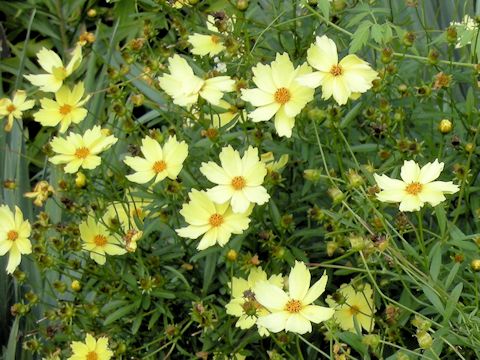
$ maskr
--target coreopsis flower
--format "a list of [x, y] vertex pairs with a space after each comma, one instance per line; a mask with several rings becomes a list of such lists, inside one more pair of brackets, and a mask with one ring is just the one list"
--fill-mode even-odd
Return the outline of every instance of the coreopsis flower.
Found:
[[204, 80], [194, 74], [192, 69], [185, 59], [176, 54], [169, 59], [169, 64], [168, 68], [171, 74], [165, 74], [159, 78], [160, 86], [167, 94], [173, 98], [173, 102], [180, 106], [189, 107], [197, 102], [199, 96], [206, 100], [213, 105], [218, 105], [225, 92], [229, 92], [233, 91], [235, 82], [228, 76], [222, 76], [214, 77]]
[[16, 206], [14, 214], [7, 205], [0, 205], [0, 256], [5, 255], [8, 251], [9, 255], [6, 271], [9, 274], [13, 273], [21, 261], [21, 254], [30, 254], [32, 251], [30, 239], [28, 239], [31, 233], [31, 226], [28, 220], [24, 220], [22, 211]]
[[230, 146], [223, 148], [219, 156], [221, 164], [221, 167], [214, 162], [202, 163], [200, 171], [209, 180], [217, 185], [207, 191], [209, 197], [217, 204], [222, 204], [230, 201], [232, 209], [235, 213], [244, 213], [253, 202], [260, 205], [267, 203], [270, 197], [266, 190], [262, 185], [267, 172], [265, 164], [259, 160], [258, 149], [251, 146], [246, 150], [242, 158], [239, 153]]
[[55, 93], [55, 101], [47, 98], [40, 99], [42, 109], [34, 114], [34, 119], [43, 126], [55, 126], [60, 124], [59, 132], [63, 134], [72, 123], [77, 124], [84, 120], [87, 115], [87, 110], [82, 107], [88, 100], [89, 96], [83, 98], [84, 92], [85, 91], [83, 81], [74, 86], [71, 91], [68, 86], [64, 85]]
[[192, 46], [191, 52], [196, 55], [204, 56], [208, 54], [211, 58], [226, 49], [221, 38], [218, 34], [218, 30], [215, 24], [215, 20], [213, 16], [209, 15], [207, 18], [207, 28], [212, 34], [207, 35], [196, 33], [188, 36], [188, 41]]
[[194, 189], [189, 194], [190, 202], [184, 204], [180, 212], [189, 225], [183, 228], [175, 230], [179, 236], [192, 239], [196, 239], [201, 236], [203, 237], [197, 247], [198, 250], [203, 250], [218, 243], [222, 247], [228, 242], [232, 234], [240, 234], [247, 229], [250, 222], [249, 216], [252, 209], [248, 209], [243, 213], [234, 213], [231, 208], [228, 202], [223, 204], [215, 204], [207, 195], [205, 191], [199, 191]]
[[368, 91], [372, 86], [372, 81], [377, 78], [377, 72], [371, 68], [369, 64], [353, 54], [346, 55], [339, 63], [336, 44], [330, 39], [326, 35], [316, 38], [316, 43], [312, 44], [307, 52], [307, 60], [310, 65], [318, 71], [299, 77], [297, 81], [301, 84], [313, 88], [322, 86], [322, 98], [326, 100], [333, 96], [336, 102], [340, 105], [344, 105], [350, 97], [354, 98], [358, 98], [359, 94]]
[[142, 199], [131, 199], [133, 200], [125, 203], [115, 202], [108, 206], [102, 218], [103, 222], [110, 228], [119, 231], [123, 234], [123, 238], [126, 250], [133, 253], [137, 247], [137, 241], [139, 241], [143, 235], [143, 230], [142, 232], [137, 224], [138, 223], [142, 224], [143, 220], [148, 212], [148, 211], [143, 208], [148, 204]]
[[276, 162], [272, 152], [268, 152], [267, 153], [263, 153], [260, 157], [262, 162], [265, 163], [266, 168], [268, 173], [279, 172], [285, 167], [288, 162], [289, 158], [289, 154], [284, 154], [280, 156], [280, 157]]
[[123, 162], [137, 172], [126, 176], [128, 180], [140, 184], [144, 184], [154, 179], [154, 184], [168, 177], [173, 180], [176, 179], [183, 166], [183, 163], [188, 154], [188, 146], [184, 141], [178, 142], [175, 136], [170, 136], [163, 147], [153, 138], [148, 136], [142, 140], [141, 151], [144, 157], [134, 156], [136, 157], [127, 156]]
[[383, 202], [394, 203], [400, 203], [399, 207], [400, 211], [417, 211], [427, 203], [433, 206], [437, 205], [446, 199], [444, 194], [455, 194], [460, 188], [451, 182], [435, 181], [440, 175], [444, 167], [444, 163], [439, 163], [436, 158], [433, 163], [428, 163], [420, 169], [419, 165], [412, 160], [405, 161], [401, 169], [400, 175], [402, 180], [392, 179], [385, 175], [374, 174], [374, 177], [381, 190], [377, 195], [378, 199]]
[[53, 187], [47, 182], [47, 181], [44, 180], [37, 182], [32, 192], [28, 192], [23, 195], [28, 198], [32, 198], [36, 199], [33, 202], [35, 205], [41, 207], [54, 191]]
[[71, 342], [72, 355], [66, 360], [110, 360], [113, 356], [113, 352], [109, 348], [108, 343], [108, 339], [105, 337], [101, 337], [96, 340], [92, 335], [88, 334], [86, 336], [85, 343], [76, 341]]
[[37, 58], [40, 65], [48, 74], [30, 75], [25, 75], [25, 78], [31, 82], [34, 86], [39, 86], [42, 91], [47, 92], [57, 92], [63, 84], [63, 81], [75, 71], [79, 67], [82, 60], [82, 47], [77, 44], [71, 55], [71, 59], [65, 67], [61, 59], [54, 51], [43, 48], [37, 53]]
[[[233, 277], [231, 283], [231, 294], [232, 298], [226, 306], [226, 310], [227, 314], [235, 316], [239, 318], [236, 323], [236, 327], [243, 329], [247, 329], [255, 325], [258, 317], [263, 315], [267, 315], [268, 311], [256, 301], [253, 289], [256, 283], [260, 281], [266, 281], [279, 288], [283, 288], [283, 278], [281, 274], [277, 275], [272, 275], [267, 281], [267, 274], [263, 271], [261, 267], [251, 269], [247, 279]], [[258, 329], [259, 333], [263, 336], [268, 335], [268, 331], [263, 327], [259, 326]]]
[[371, 287], [369, 284], [365, 284], [362, 290], [357, 291], [352, 285], [343, 284], [337, 291], [337, 296], [335, 300], [332, 296], [328, 296], [326, 300], [327, 304], [336, 311], [334, 312], [333, 319], [339, 324], [340, 328], [346, 331], [355, 331], [354, 318], [362, 328], [370, 332], [374, 326], [374, 311], [373, 292]]
[[107, 135], [108, 130], [102, 130], [100, 126], [96, 126], [88, 130], [83, 135], [71, 133], [65, 138], [55, 137], [50, 143], [53, 151], [58, 154], [48, 160], [54, 164], [66, 164], [63, 170], [67, 173], [76, 173], [80, 167], [87, 169], [93, 169], [100, 165], [101, 161], [99, 154], [108, 149], [119, 140], [114, 135]]
[[269, 65], [265, 65], [260, 63], [252, 69], [254, 75], [253, 81], [258, 88], [252, 89], [242, 89], [242, 99], [251, 103], [256, 109], [248, 115], [254, 122], [266, 121], [275, 116], [274, 121], [275, 128], [279, 136], [291, 137], [295, 121], [295, 117], [300, 113], [307, 103], [313, 100], [314, 90], [300, 84], [296, 80], [299, 76], [310, 74], [312, 70], [306, 63], [294, 68], [293, 64], [290, 60], [288, 54], [276, 54], [276, 59]]
[[22, 118], [23, 112], [32, 108], [35, 104], [35, 100], [26, 100], [27, 96], [26, 92], [23, 90], [18, 90], [14, 93], [12, 101], [8, 98], [4, 98], [0, 99], [0, 119], [7, 116], [7, 121], [4, 128], [5, 132], [10, 132], [13, 126], [13, 120], [16, 119], [18, 120]]
[[90, 258], [94, 260], [97, 263], [101, 265], [105, 264], [106, 260], [106, 255], [122, 255], [126, 253], [126, 251], [122, 246], [122, 242], [116, 234], [112, 234], [106, 226], [100, 222], [96, 222], [93, 216], [89, 215], [86, 221], [83, 221], [79, 226], [80, 236], [84, 243], [82, 248], [90, 253]]
[[309, 271], [303, 262], [296, 261], [288, 277], [288, 293], [274, 285], [264, 281], [257, 282], [253, 290], [254, 291], [256, 300], [270, 312], [269, 314], [258, 318], [257, 324], [266, 328], [271, 332], [276, 333], [283, 330], [303, 334], [312, 331], [311, 322], [318, 323], [330, 319], [334, 313], [334, 309], [311, 304], [324, 292], [328, 278], [326, 273], [310, 288], [310, 280], [311, 276]]

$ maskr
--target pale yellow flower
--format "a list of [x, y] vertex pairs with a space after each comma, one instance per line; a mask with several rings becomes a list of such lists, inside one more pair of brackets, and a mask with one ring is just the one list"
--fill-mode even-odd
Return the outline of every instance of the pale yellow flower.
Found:
[[266, 169], [267, 167], [267, 172], [271, 173], [272, 172], [278, 172], [282, 170], [288, 162], [289, 158], [289, 154], [284, 154], [280, 156], [279, 160], [275, 161], [275, 159], [272, 152], [268, 152], [267, 153], [263, 153], [260, 157], [262, 162], [265, 163]]
[[48, 74], [30, 75], [24, 75], [34, 86], [39, 86], [42, 91], [47, 92], [57, 92], [62, 85], [64, 80], [69, 76], [80, 66], [82, 59], [82, 47], [77, 44], [71, 55], [71, 59], [67, 66], [65, 67], [61, 59], [54, 51], [43, 48], [37, 53], [37, 58], [40, 65]]
[[337, 291], [337, 292], [341, 301], [337, 302], [330, 296], [327, 297], [326, 301], [329, 306], [335, 310], [333, 317], [335, 321], [339, 324], [340, 328], [346, 331], [355, 331], [354, 318], [362, 328], [369, 332], [373, 330], [374, 324], [374, 313], [373, 290], [369, 284], [364, 284], [362, 291], [356, 291], [352, 285], [343, 284]]
[[28, 198], [32, 198], [36, 199], [32, 202], [37, 206], [43, 206], [44, 203], [50, 196], [54, 191], [53, 187], [46, 181], [44, 180], [40, 180], [42, 181], [37, 182], [32, 192], [28, 192], [23, 195]]
[[417, 211], [427, 203], [433, 206], [437, 205], [446, 199], [444, 194], [455, 194], [460, 188], [451, 182], [435, 181], [440, 175], [444, 167], [444, 163], [439, 163], [437, 159], [432, 163], [428, 163], [420, 169], [419, 165], [412, 160], [405, 161], [401, 169], [401, 175], [402, 180], [392, 179], [385, 175], [374, 174], [374, 178], [382, 191], [376, 195], [381, 202], [396, 203], [400, 203], [399, 207], [400, 211]]
[[267, 203], [270, 197], [266, 190], [262, 185], [267, 172], [265, 165], [259, 159], [257, 148], [249, 147], [241, 158], [239, 152], [229, 146], [223, 148], [219, 156], [222, 167], [213, 162], [203, 163], [200, 169], [202, 174], [206, 176], [208, 180], [218, 185], [212, 188], [207, 191], [209, 197], [217, 204], [222, 204], [230, 201], [233, 211], [237, 213], [242, 213], [247, 211], [252, 202], [261, 205]]
[[87, 110], [82, 107], [88, 100], [89, 96], [82, 99], [84, 92], [84, 86], [82, 81], [74, 86], [71, 91], [67, 85], [62, 86], [55, 94], [56, 101], [46, 98], [41, 99], [40, 101], [42, 109], [34, 114], [34, 119], [43, 126], [57, 126], [60, 122], [60, 127], [59, 132], [63, 134], [72, 123], [77, 124], [84, 120], [87, 115]]
[[276, 130], [279, 136], [291, 137], [295, 121], [295, 117], [300, 113], [307, 103], [313, 100], [314, 90], [308, 87], [299, 84], [296, 80], [299, 76], [311, 73], [311, 68], [305, 63], [295, 69], [287, 53], [276, 55], [276, 59], [269, 65], [265, 65], [260, 63], [252, 69], [254, 75], [253, 81], [258, 88], [252, 89], [242, 89], [242, 99], [249, 102], [257, 108], [248, 115], [254, 122], [266, 121], [275, 116], [274, 122]]
[[6, 269], [7, 274], [13, 273], [21, 261], [21, 254], [30, 254], [32, 251], [30, 239], [28, 239], [31, 233], [31, 227], [28, 220], [24, 220], [22, 211], [17, 207], [15, 207], [15, 213], [12, 212], [7, 205], [0, 205], [0, 256], [2, 256], [9, 252], [9, 257]]
[[108, 206], [102, 218], [103, 222], [111, 229], [122, 232], [126, 250], [133, 253], [137, 247], [137, 243], [142, 237], [143, 233], [137, 224], [143, 225], [143, 220], [148, 213], [144, 208], [148, 203], [142, 199], [135, 198], [131, 197], [128, 202], [114, 202]]
[[96, 222], [93, 216], [89, 215], [86, 221], [79, 224], [80, 236], [84, 243], [82, 248], [90, 253], [90, 258], [94, 260], [97, 263], [101, 265], [105, 264], [106, 260], [106, 255], [121, 255], [126, 253], [126, 251], [122, 246], [122, 242], [116, 234], [112, 234], [104, 224]]
[[67, 173], [76, 173], [80, 167], [87, 169], [93, 169], [100, 165], [101, 161], [99, 154], [108, 149], [119, 140], [114, 136], [105, 134], [106, 131], [101, 129], [98, 125], [88, 130], [83, 135], [71, 133], [65, 138], [55, 137], [51, 142], [51, 146], [53, 151], [58, 154], [52, 157], [49, 161], [55, 164], [66, 164], [63, 170]]
[[333, 96], [336, 102], [340, 105], [345, 104], [349, 98], [358, 98], [359, 94], [368, 91], [372, 86], [372, 81], [377, 78], [377, 72], [372, 69], [369, 64], [353, 54], [347, 55], [339, 63], [336, 44], [330, 39], [326, 35], [316, 38], [316, 43], [312, 44], [307, 52], [307, 60], [310, 65], [318, 71], [300, 77], [296, 80], [302, 85], [314, 88], [322, 85], [322, 98], [326, 100]]
[[258, 318], [257, 324], [265, 327], [271, 332], [276, 333], [283, 330], [303, 334], [312, 331], [311, 322], [318, 323], [328, 320], [333, 316], [334, 310], [329, 308], [311, 304], [324, 292], [328, 278], [325, 273], [310, 289], [310, 282], [311, 278], [310, 273], [303, 262], [296, 261], [288, 277], [288, 293], [266, 281], [257, 282], [253, 290], [257, 301], [263, 306], [269, 310], [269, 314]]
[[[243, 329], [247, 329], [255, 325], [258, 317], [268, 314], [268, 311], [256, 301], [253, 289], [257, 282], [262, 281], [267, 281], [271, 284], [280, 288], [283, 288], [283, 278], [281, 274], [277, 275], [273, 275], [267, 280], [267, 274], [263, 271], [261, 267], [251, 269], [247, 279], [233, 277], [231, 284], [231, 294], [232, 298], [226, 306], [226, 313], [235, 316], [239, 318], [235, 326]], [[262, 335], [268, 335], [268, 331], [263, 327], [259, 327], [258, 331]]]
[[66, 360], [110, 360], [113, 356], [113, 352], [109, 349], [108, 344], [108, 339], [105, 337], [101, 337], [96, 340], [92, 335], [88, 334], [86, 336], [85, 343], [76, 341], [71, 342], [72, 355]]
[[192, 46], [191, 52], [196, 55], [204, 56], [208, 54], [211, 58], [226, 49], [221, 38], [218, 34], [218, 28], [214, 25], [215, 21], [213, 16], [209, 15], [207, 18], [207, 27], [211, 34], [207, 35], [196, 33], [188, 36], [188, 41]]
[[135, 157], [127, 156], [123, 162], [133, 169], [136, 173], [126, 176], [128, 180], [141, 184], [144, 184], [154, 179], [154, 184], [168, 177], [173, 180], [176, 179], [182, 168], [185, 160], [188, 154], [188, 146], [184, 141], [178, 142], [175, 136], [171, 136], [167, 141], [163, 147], [154, 139], [148, 136], [142, 140], [141, 151], [144, 157]]
[[35, 104], [35, 100], [26, 100], [27, 96], [26, 92], [22, 90], [18, 90], [14, 93], [12, 101], [8, 98], [4, 98], [0, 99], [0, 119], [7, 116], [7, 121], [4, 128], [6, 132], [10, 132], [12, 128], [14, 119], [20, 120], [23, 116], [23, 112], [32, 108]]
[[185, 59], [176, 54], [169, 59], [169, 64], [168, 68], [171, 74], [164, 74], [159, 80], [161, 88], [169, 95], [173, 98], [173, 102], [180, 106], [189, 107], [197, 102], [199, 96], [206, 100], [213, 105], [218, 105], [225, 92], [229, 92], [233, 91], [235, 82], [228, 76], [222, 76], [214, 77], [204, 80], [194, 74], [192, 69]]
[[252, 210], [250, 209], [243, 213], [234, 213], [231, 208], [228, 202], [223, 204], [216, 204], [210, 200], [205, 191], [199, 191], [194, 189], [189, 194], [190, 202], [183, 205], [180, 213], [189, 225], [186, 227], [176, 230], [179, 236], [192, 239], [196, 239], [203, 235], [201, 240], [197, 247], [198, 250], [203, 250], [218, 243], [220, 246], [224, 246], [229, 240], [232, 234], [240, 234], [247, 229], [250, 222], [249, 216]]

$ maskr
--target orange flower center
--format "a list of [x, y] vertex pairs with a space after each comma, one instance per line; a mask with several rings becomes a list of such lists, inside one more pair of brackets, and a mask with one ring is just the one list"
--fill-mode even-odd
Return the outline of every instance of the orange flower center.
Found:
[[214, 214], [209, 217], [209, 222], [212, 227], [217, 227], [221, 225], [224, 221], [224, 220], [223, 216], [217, 213]]
[[293, 299], [288, 301], [285, 307], [285, 310], [291, 313], [297, 313], [301, 311], [302, 307], [302, 303], [298, 300], [295, 300]]
[[107, 240], [106, 236], [98, 234], [98, 235], [95, 236], [93, 240], [96, 245], [101, 247], [107, 244]]
[[75, 154], [76, 157], [80, 159], [84, 159], [88, 157], [90, 153], [90, 150], [86, 147], [83, 147], [76, 149]]
[[236, 176], [232, 179], [231, 183], [232, 187], [236, 190], [240, 190], [244, 188], [246, 184], [246, 183], [245, 179], [241, 176]]
[[338, 65], [333, 65], [330, 70], [330, 73], [334, 76], [338, 76], [342, 75], [343, 71], [341, 67]]
[[414, 183], [410, 183], [405, 189], [406, 192], [411, 195], [416, 195], [422, 191], [423, 185], [417, 182], [412, 182]]
[[15, 111], [16, 109], [16, 107], [12, 104], [8, 105], [6, 108], [7, 112], [11, 113]]
[[72, 106], [67, 104], [62, 105], [59, 109], [59, 111], [61, 115], [65, 115], [69, 114], [72, 110]]
[[360, 311], [359, 307], [355, 305], [352, 305], [349, 310], [349, 311], [352, 316], [355, 315], [356, 315], [361, 312]]
[[220, 42], [220, 37], [216, 36], [217, 35], [212, 35], [211, 37], [211, 41], [215, 44], [216, 44]]
[[87, 360], [98, 360], [98, 356], [96, 352], [95, 351], [91, 351], [87, 354], [86, 359]]
[[167, 164], [162, 160], [163, 161], [156, 161], [153, 166], [153, 168], [154, 172], [158, 174], [159, 173], [163, 171], [167, 168]]
[[286, 103], [291, 99], [291, 95], [289, 90], [286, 88], [282, 87], [275, 91], [274, 98], [277, 103], [282, 104], [282, 105]]
[[10, 230], [7, 234], [7, 239], [11, 241], [15, 241], [19, 236], [18, 232], [14, 231], [15, 230]]

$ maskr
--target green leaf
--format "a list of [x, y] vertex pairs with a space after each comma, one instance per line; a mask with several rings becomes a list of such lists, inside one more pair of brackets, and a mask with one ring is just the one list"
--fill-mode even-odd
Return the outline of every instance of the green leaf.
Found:
[[444, 323], [448, 322], [457, 304], [463, 289], [463, 283], [458, 283], [455, 287], [451, 292], [446, 305], [446, 309], [443, 316], [444, 318]]
[[371, 34], [372, 38], [376, 43], [381, 44], [382, 44], [384, 35], [384, 30], [382, 25], [378, 24], [373, 24], [373, 25], [371, 28]]
[[103, 325], [106, 326], [125, 316], [129, 314], [137, 309], [141, 302], [141, 298], [134, 303], [123, 307], [115, 311], [105, 318]]
[[5, 354], [5, 360], [15, 360], [16, 358], [17, 339], [18, 335], [19, 321], [19, 317], [16, 317], [13, 324], [11, 328], [6, 351]]
[[456, 262], [453, 266], [449, 273], [447, 278], [445, 281], [445, 289], [448, 289], [453, 281], [460, 267], [460, 263], [458, 263]]
[[436, 293], [430, 288], [425, 285], [422, 285], [421, 287], [424, 293], [430, 302], [434, 307], [436, 309], [438, 313], [442, 314], [446, 311], [440, 299]]
[[431, 249], [430, 254], [430, 275], [435, 283], [438, 279], [438, 275], [439, 275], [442, 263], [442, 253], [441, 244], [440, 242], [436, 244], [435, 244], [433, 248]]
[[329, 19], [330, 7], [330, 1], [328, 0], [319, 0], [317, 6], [322, 14], [327, 20]]
[[354, 53], [361, 49], [364, 45], [365, 46], [369, 38], [370, 32], [370, 28], [372, 24], [370, 21], [363, 21], [353, 35], [353, 38], [350, 45], [350, 49], [349, 51], [350, 53]]
[[441, 205], [439, 205], [434, 208], [437, 220], [441, 233], [442, 239], [447, 229], [447, 219], [444, 207]]

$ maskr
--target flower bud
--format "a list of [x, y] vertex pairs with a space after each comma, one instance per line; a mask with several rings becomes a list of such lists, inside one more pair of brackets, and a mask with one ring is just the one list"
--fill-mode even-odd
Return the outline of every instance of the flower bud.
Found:
[[370, 334], [362, 337], [362, 343], [374, 349], [380, 344], [380, 339], [379, 335], [374, 334]]
[[480, 271], [480, 259], [476, 259], [472, 260], [470, 266], [471, 264], [471, 269], [476, 272]]
[[412, 46], [416, 38], [415, 34], [412, 32], [407, 32], [403, 37], [403, 44], [407, 47], [408, 47]]
[[429, 333], [425, 331], [422, 331], [416, 334], [419, 345], [422, 349], [429, 349], [432, 347], [433, 341], [433, 340], [430, 334]]
[[340, 189], [336, 188], [329, 188], [327, 191], [328, 194], [332, 200], [334, 204], [338, 204], [342, 202], [345, 198], [345, 195]]
[[71, 289], [76, 292], [79, 292], [80, 291], [82, 287], [81, 283], [77, 280], [73, 280], [75, 281], [72, 281], [71, 285]]
[[237, 260], [238, 254], [234, 249], [230, 249], [227, 253], [226, 257], [228, 258], [226, 259], [232, 262], [235, 262]]
[[453, 127], [453, 125], [451, 121], [447, 119], [442, 119], [439, 124], [438, 128], [439, 130], [442, 134], [446, 134], [452, 131]]
[[347, 174], [347, 179], [351, 188], [357, 188], [363, 185], [364, 184], [364, 180], [363, 177], [354, 170], [352, 169], [350, 169]]
[[236, 6], [238, 10], [243, 11], [247, 10], [247, 9], [249, 5], [249, 0], [237, 0]]
[[314, 182], [314, 183], [319, 181], [321, 177], [321, 170], [319, 169], [308, 169], [304, 170], [304, 175], [303, 173], [304, 178], [308, 181]]
[[132, 95], [131, 100], [134, 106], [137, 107], [143, 105], [145, 98], [146, 97], [142, 94], [134, 94], [136, 95]]
[[466, 143], [464, 148], [467, 153], [473, 153], [475, 150], [475, 144], [473, 143]]
[[439, 54], [440, 56], [439, 52], [434, 49], [431, 49], [428, 55], [428, 60], [431, 65], [436, 65], [438, 62]]
[[89, 9], [87, 12], [87, 16], [93, 18], [91, 17], [95, 17], [97, 15], [97, 11], [96, 10], [92, 8], [93, 9]]
[[348, 239], [353, 250], [360, 251], [364, 249], [368, 244], [365, 238], [359, 235], [355, 235], [353, 234], [349, 236]]
[[390, 48], [384, 48], [382, 51], [381, 55], [381, 59], [382, 63], [387, 64], [391, 62], [393, 57], [393, 50]]
[[455, 27], [451, 26], [446, 30], [446, 38], [448, 43], [451, 44], [456, 44], [457, 42], [457, 31]]

